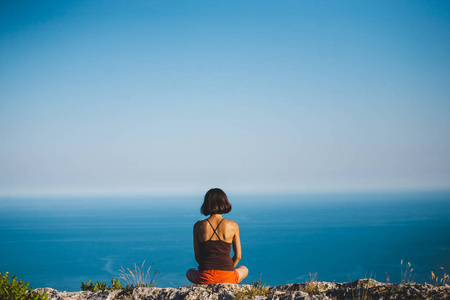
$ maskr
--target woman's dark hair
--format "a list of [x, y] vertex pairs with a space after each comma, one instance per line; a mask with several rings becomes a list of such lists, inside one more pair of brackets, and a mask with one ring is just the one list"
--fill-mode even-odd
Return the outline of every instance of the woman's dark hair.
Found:
[[203, 204], [201, 207], [201, 213], [206, 216], [216, 214], [225, 214], [230, 212], [232, 208], [224, 191], [218, 188], [213, 188], [208, 191], [205, 196]]

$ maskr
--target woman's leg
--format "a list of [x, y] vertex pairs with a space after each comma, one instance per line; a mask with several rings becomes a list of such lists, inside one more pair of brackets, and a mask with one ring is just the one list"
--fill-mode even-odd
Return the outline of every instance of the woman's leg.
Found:
[[239, 276], [239, 280], [238, 284], [239, 283], [244, 279], [247, 277], [249, 271], [247, 267], [243, 266], [239, 266], [239, 267], [235, 269], [238, 272]]
[[186, 273], [186, 276], [189, 281], [195, 284], [196, 284], [195, 280], [198, 270], [198, 269], [191, 268], [193, 269], [189, 269]]

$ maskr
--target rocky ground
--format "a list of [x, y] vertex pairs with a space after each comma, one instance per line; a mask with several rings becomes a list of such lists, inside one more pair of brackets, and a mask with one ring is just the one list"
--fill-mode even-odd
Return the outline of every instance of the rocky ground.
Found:
[[83, 291], [79, 292], [62, 292], [49, 288], [35, 289], [42, 294], [47, 291], [48, 297], [53, 300], [149, 300], [157, 299], [166, 300], [187, 300], [191, 299], [210, 300], [223, 299], [227, 300], [236, 299], [256, 299], [260, 300], [269, 299], [277, 300], [298, 299], [308, 300], [313, 299], [321, 300], [330, 299], [426, 299], [450, 299], [450, 285], [435, 286], [426, 284], [425, 285], [413, 283], [403, 284], [393, 284], [381, 283], [371, 279], [362, 279], [351, 283], [333, 283], [325, 282], [297, 283], [272, 287], [262, 286], [257, 284], [251, 285], [218, 284], [210, 285], [193, 285], [176, 288], [136, 288], [132, 290], [120, 290], [92, 292]]

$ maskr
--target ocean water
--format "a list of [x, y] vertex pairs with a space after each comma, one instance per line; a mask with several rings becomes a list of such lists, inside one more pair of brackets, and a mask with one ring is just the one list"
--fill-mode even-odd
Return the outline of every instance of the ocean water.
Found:
[[[281, 195], [228, 195], [233, 206], [232, 212], [224, 216], [239, 223], [243, 256], [240, 264], [248, 266], [250, 273], [244, 283], [259, 280], [269, 285], [303, 282], [316, 272], [318, 280], [342, 282], [370, 277], [384, 282], [388, 276], [391, 283], [400, 282], [401, 260], [412, 263], [414, 280], [422, 283], [429, 280], [430, 271], [441, 274], [441, 267], [450, 272], [450, 192], [430, 192], [426, 193], [323, 194]], [[203, 195], [192, 196], [112, 197], [25, 197], [0, 197], [0, 273], [16, 274], [34, 288], [47, 287], [70, 291], [80, 290], [80, 283], [90, 280], [110, 282], [111, 278], [118, 277], [120, 267], [132, 268], [134, 263], [141, 264], [145, 259], [147, 267], [154, 261], [153, 268], [160, 268], [162, 275], [156, 278], [160, 287], [175, 287], [189, 284], [184, 274], [188, 268], [197, 267], [194, 257], [192, 242], [192, 226], [197, 220], [205, 218], [199, 212]]]

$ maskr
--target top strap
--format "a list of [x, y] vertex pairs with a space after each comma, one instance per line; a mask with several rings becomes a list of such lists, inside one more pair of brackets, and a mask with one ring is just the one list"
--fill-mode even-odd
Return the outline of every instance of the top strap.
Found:
[[213, 230], [213, 233], [209, 240], [211, 240], [214, 235], [216, 235], [219, 240], [221, 240], [219, 236], [216, 231], [217, 230], [224, 219], [224, 217], [219, 223], [215, 229], [214, 228], [208, 219], [206, 219], [210, 225]]

